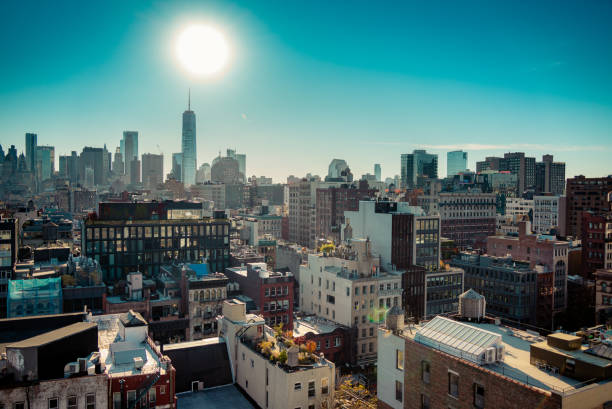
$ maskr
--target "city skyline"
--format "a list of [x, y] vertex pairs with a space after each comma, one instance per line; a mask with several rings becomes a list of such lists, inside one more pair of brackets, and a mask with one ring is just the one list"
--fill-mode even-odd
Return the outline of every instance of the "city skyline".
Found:
[[[266, 175], [281, 183], [290, 174], [301, 176], [309, 172], [322, 175], [332, 157], [344, 158], [356, 176], [371, 172], [374, 163], [381, 163], [383, 179], [400, 173], [399, 154], [422, 148], [446, 157], [446, 152], [461, 149], [468, 152], [468, 168], [475, 169], [475, 161], [520, 150], [539, 159], [548, 152], [567, 165], [567, 175], [603, 176], [609, 174], [610, 134], [612, 127], [612, 86], [606, 73], [612, 71], [612, 55], [605, 42], [612, 30], [606, 23], [612, 15], [610, 4], [540, 3], [534, 7], [516, 5], [477, 7], [448, 6], [438, 13], [428, 6], [398, 5], [392, 9], [371, 10], [365, 3], [311, 4], [300, 6], [275, 7], [274, 1], [255, 5], [214, 2], [203, 5], [193, 2], [138, 5], [110, 2], [107, 9], [83, 8], [52, 10], [43, 4], [13, 9], [11, 4], [2, 5], [4, 14], [15, 17], [0, 29], [6, 38], [20, 38], [2, 46], [9, 63], [1, 68], [0, 94], [7, 108], [0, 113], [0, 135], [5, 151], [12, 143], [23, 152], [26, 132], [38, 133], [38, 145], [53, 145], [57, 157], [86, 146], [101, 147], [105, 144], [113, 151], [125, 130], [139, 131], [141, 153], [164, 153], [164, 168], [171, 169], [171, 154], [181, 150], [181, 119], [187, 88], [192, 87], [192, 107], [198, 118], [197, 168], [230, 146], [249, 155], [248, 175]], [[204, 81], [188, 75], [174, 60], [171, 49], [178, 30], [193, 21], [209, 21], [227, 35], [232, 51], [228, 71]], [[50, 13], [73, 24], [48, 35]], [[26, 17], [32, 28], [23, 36], [15, 34]], [[83, 38], [70, 38], [71, 29], [83, 30]], [[431, 19], [448, 29], [431, 31]], [[438, 172], [446, 175], [446, 160], [440, 159]], [[46, 63], [44, 73], [34, 61], [35, 55]], [[529, 15], [525, 24], [514, 20], [518, 16]], [[43, 47], [57, 45], [53, 56]], [[307, 26], [314, 32], [310, 37], [302, 35]], [[310, 150], [294, 149], [305, 142]], [[331, 16], [343, 15], [341, 23]], [[388, 25], [376, 24], [386, 18]], [[321, 6], [326, 12], [319, 19]]]

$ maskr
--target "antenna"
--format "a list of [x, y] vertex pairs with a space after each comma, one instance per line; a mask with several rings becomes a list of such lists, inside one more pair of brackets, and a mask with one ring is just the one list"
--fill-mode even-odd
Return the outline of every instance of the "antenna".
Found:
[[189, 87], [188, 96], [188, 111], [190, 111], [190, 89]]

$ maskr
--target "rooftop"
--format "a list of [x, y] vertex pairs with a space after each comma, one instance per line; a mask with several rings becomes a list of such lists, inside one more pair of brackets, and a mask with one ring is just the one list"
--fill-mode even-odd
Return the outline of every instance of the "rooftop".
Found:
[[[481, 331], [473, 333], [481, 338], [476, 337], [477, 344], [488, 338], [500, 337], [503, 348], [503, 362], [479, 365], [484, 369], [490, 370], [499, 374], [513, 379], [524, 384], [546, 390], [554, 390], [561, 393], [567, 392], [586, 385], [576, 380], [550, 372], [544, 368], [541, 369], [530, 363], [530, 347], [534, 344], [546, 343], [545, 338], [532, 332], [528, 332], [507, 326], [488, 323], [460, 322], [454, 321], [458, 325], [453, 327], [457, 329], [463, 328], [466, 333], [470, 332], [470, 327]], [[424, 343], [417, 336], [422, 329], [427, 327], [429, 323], [426, 323], [404, 329], [402, 336], [432, 348], [452, 355], [460, 359], [468, 360], [460, 354], [461, 349], [450, 348], [444, 343], [448, 340], [438, 337], [431, 336], [431, 341]], [[447, 342], [451, 345], [460, 338], [465, 338], [465, 334], [458, 337], [450, 337]], [[446, 321], [452, 321], [446, 317], [442, 319]], [[468, 349], [473, 347], [466, 345]]]
[[196, 393], [190, 392], [177, 394], [177, 409], [253, 409], [255, 408], [243, 395], [235, 385], [228, 385], [215, 388], [207, 389]]
[[201, 340], [184, 342], [169, 344], [164, 344], [164, 351], [169, 351], [177, 349], [192, 348], [202, 346], [210, 345], [220, 343], [225, 343], [225, 339], [217, 337], [213, 337], [211, 338], [206, 338]]
[[317, 316], [307, 316], [309, 317], [299, 318], [294, 320], [293, 335], [295, 337], [300, 337], [305, 335], [308, 333], [313, 333], [314, 335], [331, 333], [338, 328], [342, 326], [336, 323]]
[[84, 331], [96, 327], [96, 323], [84, 322], [79, 322], [54, 330], [20, 341], [10, 344], [5, 345], [6, 348], [20, 348], [39, 347]]

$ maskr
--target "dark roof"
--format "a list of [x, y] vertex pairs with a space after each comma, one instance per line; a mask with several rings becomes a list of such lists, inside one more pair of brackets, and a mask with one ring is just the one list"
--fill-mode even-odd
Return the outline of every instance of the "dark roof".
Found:
[[[163, 354], [169, 356], [176, 371], [176, 391], [179, 392], [191, 391], [191, 381], [200, 381], [204, 382], [205, 388], [230, 384], [232, 383], [232, 377], [227, 347], [223, 339], [220, 338], [216, 339], [206, 339], [199, 341], [179, 343], [178, 344], [164, 345]], [[194, 365], [195, 361], [199, 365]]]
[[38, 347], [79, 333], [97, 327], [97, 323], [87, 322], [79, 322], [61, 328], [14, 343], [4, 346], [7, 348], [19, 348]]

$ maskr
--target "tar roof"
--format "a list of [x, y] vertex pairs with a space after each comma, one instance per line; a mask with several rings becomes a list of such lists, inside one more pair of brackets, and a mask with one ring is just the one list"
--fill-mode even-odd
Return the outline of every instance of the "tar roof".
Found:
[[95, 323], [85, 322], [79, 322], [39, 335], [14, 343], [6, 345], [6, 348], [24, 348], [41, 346], [70, 336], [88, 330], [97, 326]]

